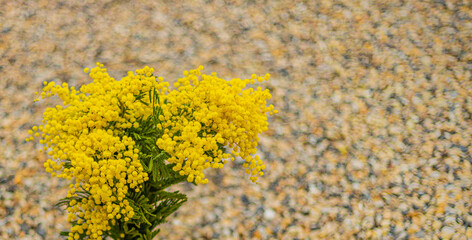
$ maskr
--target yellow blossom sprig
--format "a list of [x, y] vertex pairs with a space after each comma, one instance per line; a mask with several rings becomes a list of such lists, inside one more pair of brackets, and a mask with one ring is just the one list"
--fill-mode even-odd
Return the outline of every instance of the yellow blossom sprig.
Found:
[[[110, 77], [102, 64], [98, 63], [96, 68], [83, 70], [93, 79], [92, 83], [82, 86], [79, 91], [65, 83], [56, 86], [54, 82], [46, 83], [38, 99], [58, 95], [64, 104], [46, 110], [43, 115], [43, 124], [32, 128], [27, 141], [37, 138], [50, 157], [44, 164], [46, 171], [59, 178], [74, 179], [67, 196], [58, 204], [68, 206], [68, 219], [73, 225], [70, 232], [64, 233], [71, 239], [103, 239], [106, 235], [116, 239], [153, 238], [158, 232], [153, 229], [187, 200], [182, 193], [164, 191], [168, 186], [186, 180], [195, 184], [209, 183], [202, 172], [208, 168], [222, 168], [228, 159], [234, 160], [238, 156], [245, 160], [244, 166], [252, 181], [256, 182], [263, 173], [265, 166], [256, 154], [258, 134], [267, 130], [267, 114], [277, 113], [273, 106], [266, 107], [266, 102], [271, 96], [268, 90], [245, 88], [249, 84], [269, 79], [268, 73], [264, 78], [253, 74], [250, 79], [225, 81], [214, 74], [209, 75], [201, 74], [203, 67], [185, 72], [175, 85], [177, 89], [170, 91], [168, 82], [164, 82], [162, 77], [155, 78], [152, 68], [138, 69], [117, 81]], [[229, 154], [225, 148], [232, 148]]]
[[[271, 98], [270, 92], [259, 87], [255, 90], [251, 88], [243, 90], [248, 84], [269, 79], [269, 73], [264, 78], [254, 74], [251, 79], [235, 79], [227, 81], [218, 77], [214, 73], [210, 75], [201, 74], [202, 66], [197, 69], [183, 72], [184, 77], [179, 79], [174, 86], [179, 88], [162, 97], [169, 103], [162, 106], [163, 114], [161, 118], [163, 127], [170, 129], [165, 131], [163, 136], [157, 140], [156, 144], [171, 155], [168, 161], [177, 165], [172, 169], [182, 175], [188, 176], [186, 180], [199, 184], [208, 182], [203, 173], [204, 168], [222, 168], [228, 159], [234, 160], [238, 155], [245, 160], [244, 166], [252, 181], [256, 183], [258, 176], [262, 176], [265, 166], [257, 155], [254, 157], [250, 154], [255, 154], [258, 141], [258, 134], [266, 130], [268, 125], [266, 113], [272, 114], [277, 112], [272, 105], [266, 108], [266, 100]], [[234, 149], [229, 153], [225, 153], [224, 145]]]

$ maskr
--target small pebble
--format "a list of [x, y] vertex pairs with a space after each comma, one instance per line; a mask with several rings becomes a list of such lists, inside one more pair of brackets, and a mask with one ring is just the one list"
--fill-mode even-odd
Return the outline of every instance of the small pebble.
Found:
[[269, 220], [273, 219], [276, 215], [275, 211], [273, 210], [274, 209], [268, 208], [264, 210], [264, 218]]
[[444, 239], [450, 239], [453, 235], [455, 233], [454, 229], [448, 226], [446, 226], [441, 229], [441, 237]]

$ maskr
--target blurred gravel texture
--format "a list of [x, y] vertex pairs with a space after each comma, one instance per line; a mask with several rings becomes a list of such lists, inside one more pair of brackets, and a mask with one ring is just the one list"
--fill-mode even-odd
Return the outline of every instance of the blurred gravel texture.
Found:
[[99, 61], [105, 64], [112, 76], [118, 79], [128, 71], [147, 66], [153, 67], [167, 80], [174, 81], [187, 69], [203, 65], [205, 73], [216, 72], [225, 79], [249, 77], [252, 73], [273, 75], [271, 80], [260, 85], [273, 93], [272, 102], [280, 113], [270, 118], [269, 130], [261, 137], [259, 153], [268, 166], [259, 186], [250, 182], [237, 161], [218, 171], [208, 170], [209, 185], [196, 187], [186, 184], [174, 187], [188, 194], [189, 200], [162, 227], [160, 238], [168, 239], [472, 239], [472, 71], [472, 1], [329, 1], [190, 1], [184, 4], [167, 1], [0, 1], [0, 239], [59, 239], [58, 232], [68, 229], [65, 212], [53, 205], [66, 194], [68, 183], [48, 176], [42, 166], [47, 156], [36, 152], [41, 146], [24, 142], [29, 127], [40, 122], [43, 109], [57, 103], [53, 98], [33, 105], [34, 91], [40, 91], [42, 81], [68, 82], [72, 87], [90, 82], [83, 70]]

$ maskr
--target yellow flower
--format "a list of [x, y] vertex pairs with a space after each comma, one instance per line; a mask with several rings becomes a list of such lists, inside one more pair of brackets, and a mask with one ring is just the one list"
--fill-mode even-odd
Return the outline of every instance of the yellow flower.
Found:
[[[263, 78], [253, 74], [250, 80], [233, 79], [229, 81], [219, 78], [216, 74], [206, 75], [200, 73], [203, 67], [183, 72], [184, 77], [179, 79], [174, 86], [179, 88], [162, 97], [170, 104], [163, 109], [163, 114], [158, 118], [163, 122], [165, 127], [171, 127], [167, 134], [163, 135], [156, 143], [158, 147], [167, 152], [172, 156], [168, 161], [177, 165], [173, 169], [183, 175], [187, 175], [188, 182], [207, 183], [203, 170], [209, 168], [222, 168], [226, 159], [233, 158], [238, 155], [252, 164], [246, 167], [251, 175], [250, 179], [255, 182], [262, 175], [263, 165], [258, 156], [253, 160], [252, 155], [256, 153], [258, 134], [266, 130], [268, 125], [266, 113], [274, 114], [273, 106], [266, 107], [266, 102], [271, 96], [268, 90], [243, 89], [250, 83], [255, 83], [254, 78], [262, 82]], [[228, 154], [223, 147], [228, 145], [238, 150]], [[269, 79], [270, 75], [266, 74], [265, 80]]]
[[[147, 92], [153, 88], [159, 91], [167, 84], [158, 83], [152, 75], [152, 69], [147, 68], [135, 70], [137, 74], [129, 74], [120, 81], [116, 81], [108, 75], [102, 64], [97, 63], [97, 67], [91, 69], [89, 74], [93, 82], [83, 86], [78, 91], [66, 84], [57, 85], [53, 82], [45, 82], [41, 98], [57, 95], [63, 102], [63, 106], [57, 106], [46, 110], [43, 115], [43, 125], [34, 127], [28, 132], [36, 137], [40, 136], [37, 131], [42, 131], [40, 142], [45, 144], [45, 148], [52, 148], [48, 153], [54, 160], [49, 159], [44, 165], [47, 171], [54, 176], [67, 179], [75, 179], [76, 184], [71, 186], [67, 196], [77, 196], [77, 191], [86, 191], [90, 193], [86, 201], [79, 202], [71, 201], [69, 220], [74, 221], [78, 215], [81, 219], [80, 228], [71, 229], [74, 239], [78, 231], [84, 231], [93, 239], [100, 239], [101, 232], [106, 231], [111, 220], [120, 218], [117, 211], [108, 212], [109, 207], [116, 209], [122, 209], [121, 213], [129, 218], [135, 214], [127, 201], [122, 201], [124, 197], [130, 190], [139, 191], [142, 183], [149, 179], [138, 158], [139, 150], [135, 148], [135, 141], [123, 134], [130, 127], [138, 128], [137, 118], [149, 115], [149, 111], [142, 102], [136, 101], [135, 97], [140, 91]], [[121, 104], [127, 108], [128, 114], [122, 114]], [[89, 72], [87, 68], [83, 72]]]
[[[125, 196], [131, 191], [140, 192], [143, 183], [150, 180], [141, 163], [139, 146], [129, 134], [131, 130], [141, 129], [140, 120], [149, 118], [154, 112], [159, 123], [154, 125], [163, 133], [157, 137], [156, 145], [159, 150], [169, 154], [168, 162], [175, 165], [172, 170], [186, 177], [187, 181], [202, 184], [208, 183], [203, 171], [209, 168], [222, 168], [228, 159], [234, 160], [238, 156], [245, 160], [244, 166], [252, 181], [256, 182], [265, 168], [262, 161], [256, 154], [258, 135], [268, 129], [267, 114], [277, 113], [273, 106], [266, 107], [267, 101], [271, 96], [268, 90], [246, 88], [247, 85], [269, 79], [270, 75], [260, 76], [253, 74], [250, 79], [234, 79], [227, 81], [218, 77], [214, 72], [210, 75], [200, 74], [204, 67], [183, 72], [184, 77], [180, 78], [174, 86], [178, 89], [170, 91], [168, 82], [163, 81], [162, 77], [157, 78], [153, 75], [154, 69], [147, 67], [132, 72], [118, 81], [109, 76], [102, 64], [97, 63], [97, 67], [84, 70], [94, 81], [77, 90], [66, 83], [57, 86], [54, 82], [45, 82], [40, 98], [58, 96], [64, 104], [49, 108], [44, 112], [42, 124], [31, 129], [27, 141], [40, 138], [39, 143], [44, 144], [43, 150], [51, 157], [44, 164], [46, 171], [59, 178], [74, 179], [75, 184], [71, 184], [67, 197], [77, 197], [79, 193], [87, 192], [88, 196], [69, 202], [68, 221], [77, 221], [71, 229], [70, 239], [77, 239], [83, 232], [91, 239], [98, 239], [118, 220], [127, 222], [136, 214]], [[154, 90], [159, 97], [157, 114], [152, 99], [154, 95], [149, 96]]]

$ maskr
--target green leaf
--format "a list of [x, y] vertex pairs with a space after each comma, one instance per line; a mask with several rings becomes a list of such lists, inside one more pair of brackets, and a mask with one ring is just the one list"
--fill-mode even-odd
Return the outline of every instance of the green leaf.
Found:
[[154, 188], [153, 191], [160, 191], [166, 189], [166, 188], [186, 180], [186, 176], [180, 176], [180, 175], [177, 177], [168, 178], [164, 179], [164, 178], [161, 179], [157, 182], [150, 182], [150, 185]]
[[160, 229], [158, 229], [154, 231], [151, 233], [151, 239], [153, 239], [160, 231]]
[[152, 171], [153, 167], [154, 161], [151, 160], [149, 163], [149, 169], [151, 169]]
[[141, 100], [138, 101], [147, 106], [149, 106], [149, 103], [145, 102]]

